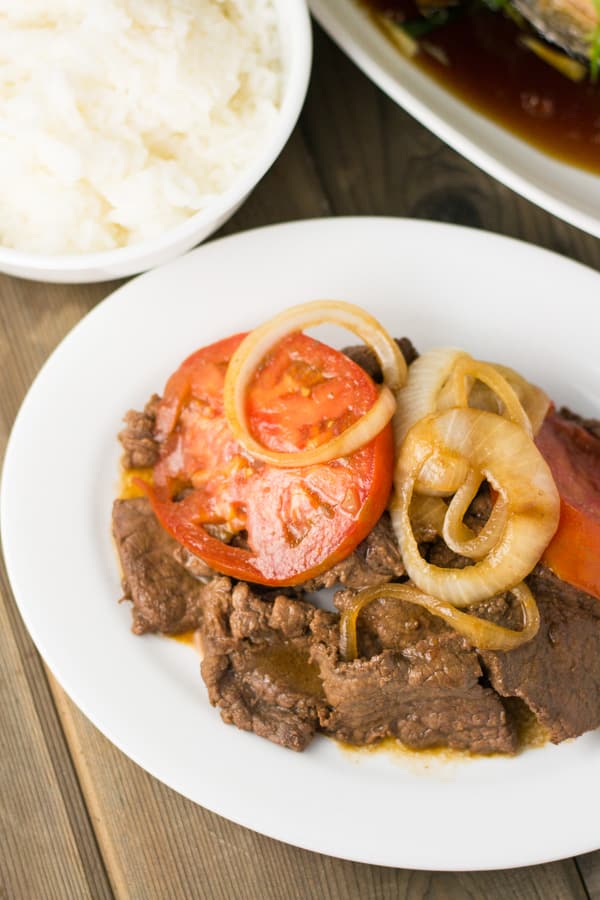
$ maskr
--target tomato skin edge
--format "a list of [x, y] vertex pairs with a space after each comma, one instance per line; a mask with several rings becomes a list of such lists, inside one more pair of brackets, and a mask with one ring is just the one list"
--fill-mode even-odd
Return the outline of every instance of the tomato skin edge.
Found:
[[555, 535], [543, 554], [542, 560], [558, 577], [600, 600], [600, 522], [594, 520], [561, 497], [559, 526]]

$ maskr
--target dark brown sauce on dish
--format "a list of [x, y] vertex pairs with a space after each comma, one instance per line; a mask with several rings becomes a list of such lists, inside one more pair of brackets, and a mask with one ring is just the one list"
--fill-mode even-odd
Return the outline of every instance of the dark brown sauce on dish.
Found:
[[257, 650], [255, 656], [256, 669], [265, 677], [286, 684], [290, 690], [296, 690], [310, 694], [315, 697], [323, 696], [323, 690], [318, 667], [316, 663], [310, 661], [305, 653], [299, 650], [290, 641], [283, 644]]
[[[600, 173], [600, 83], [593, 86], [588, 79], [577, 83], [570, 80], [521, 44], [522, 31], [513, 21], [502, 14], [483, 8], [469, 9], [452, 21], [432, 31], [421, 39], [445, 60], [447, 65], [422, 48], [410, 61], [472, 108], [500, 124], [513, 134], [558, 159], [594, 173]], [[414, 19], [418, 14], [413, 0], [364, 0], [363, 4], [375, 12], [394, 11], [404, 13], [406, 20]]]

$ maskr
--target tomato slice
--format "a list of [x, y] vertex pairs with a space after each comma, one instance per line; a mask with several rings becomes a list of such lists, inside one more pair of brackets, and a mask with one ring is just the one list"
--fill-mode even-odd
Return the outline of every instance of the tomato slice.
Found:
[[[239, 334], [202, 349], [191, 355], [169, 379], [157, 414], [156, 435], [162, 450], [153, 474], [153, 486], [145, 488], [157, 516], [168, 533], [220, 573], [266, 585], [292, 585], [303, 582], [345, 558], [370, 531], [388, 503], [393, 469], [393, 436], [389, 425], [369, 444], [349, 456], [320, 465], [290, 469], [275, 468], [251, 458], [234, 439], [223, 411], [223, 388], [228, 362], [244, 335]], [[253, 436], [269, 448], [287, 452], [316, 446], [348, 427], [374, 404], [378, 390], [367, 374], [343, 354], [299, 332], [283, 339], [263, 361], [249, 387], [247, 401], [248, 420]], [[234, 540], [227, 544], [209, 532], [223, 528]], [[236, 546], [235, 537], [243, 533], [245, 546]]]
[[558, 530], [546, 550], [543, 559], [559, 578], [600, 599], [600, 440], [577, 423], [553, 411], [546, 418], [535, 442], [551, 468], [561, 499], [560, 519]]

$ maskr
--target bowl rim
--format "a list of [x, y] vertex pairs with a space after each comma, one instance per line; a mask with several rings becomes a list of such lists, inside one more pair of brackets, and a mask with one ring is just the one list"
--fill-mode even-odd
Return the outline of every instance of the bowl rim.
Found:
[[80, 272], [93, 268], [133, 265], [141, 259], [161, 254], [171, 246], [191, 241], [195, 234], [220, 219], [242, 202], [272, 166], [290, 137], [304, 104], [311, 72], [313, 47], [310, 15], [306, 0], [274, 0], [276, 11], [285, 10], [287, 21], [286, 33], [293, 35], [288, 46], [290, 51], [285, 55], [285, 35], [282, 40], [283, 84], [283, 97], [274, 128], [267, 136], [266, 146], [247, 168], [243, 169], [228, 188], [213, 202], [184, 221], [154, 237], [110, 250], [81, 253], [50, 254], [25, 251], [0, 245], [0, 271], [6, 266], [34, 271], [38, 270]]

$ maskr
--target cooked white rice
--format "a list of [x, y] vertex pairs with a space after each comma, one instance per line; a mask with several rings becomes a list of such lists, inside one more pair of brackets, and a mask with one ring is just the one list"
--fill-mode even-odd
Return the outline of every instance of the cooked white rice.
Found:
[[275, 14], [271, 0], [2, 0], [0, 8], [0, 244], [24, 250], [51, 253], [75, 253], [106, 250], [150, 238], [179, 223], [211, 203], [255, 157], [277, 114], [281, 87], [280, 48]]

